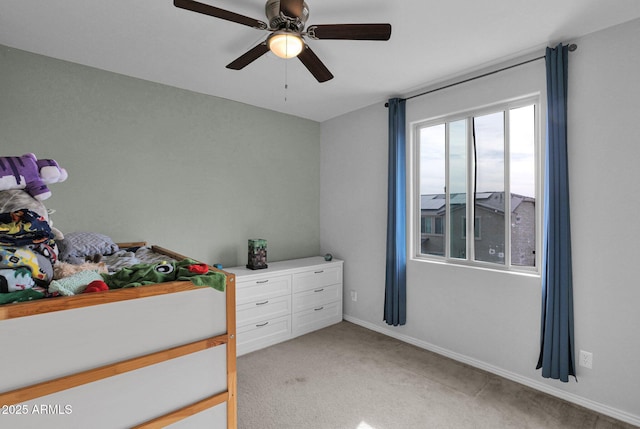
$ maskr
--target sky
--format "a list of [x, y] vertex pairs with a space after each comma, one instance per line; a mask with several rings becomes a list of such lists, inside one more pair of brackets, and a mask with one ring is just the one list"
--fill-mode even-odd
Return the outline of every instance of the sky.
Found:
[[[535, 134], [534, 105], [508, 110], [510, 162], [511, 193], [535, 197]], [[505, 122], [503, 112], [499, 112], [475, 117], [477, 173], [476, 192], [495, 192], [504, 191]], [[419, 137], [420, 147], [420, 194], [440, 194], [444, 192], [445, 182], [445, 124], [440, 124], [420, 129]], [[466, 174], [467, 153], [466, 136], [467, 120], [450, 122], [449, 157], [451, 175], [449, 184], [451, 193], [464, 193], [467, 179]]]

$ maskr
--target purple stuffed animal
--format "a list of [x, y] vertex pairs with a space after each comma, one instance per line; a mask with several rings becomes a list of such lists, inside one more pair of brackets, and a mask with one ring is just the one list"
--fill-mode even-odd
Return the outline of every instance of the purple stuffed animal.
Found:
[[68, 175], [67, 171], [63, 168], [61, 168], [55, 160], [49, 159], [40, 159], [36, 161], [39, 171], [39, 175], [41, 179], [45, 184], [49, 184], [61, 182], [65, 181], [67, 179]]
[[[17, 157], [0, 157], [0, 191], [16, 189], [23, 189], [36, 199], [41, 200], [45, 200], [51, 196], [51, 192], [45, 184], [52, 183], [63, 181], [67, 178], [67, 174], [66, 170], [60, 168], [56, 162], [52, 160], [40, 160], [39, 162], [34, 154], [30, 153]], [[40, 177], [42, 172], [45, 177]]]

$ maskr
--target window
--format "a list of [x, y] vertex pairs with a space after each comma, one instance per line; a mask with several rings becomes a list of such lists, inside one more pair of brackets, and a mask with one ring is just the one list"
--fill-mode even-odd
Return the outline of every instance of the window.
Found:
[[[536, 206], [538, 143], [538, 96], [481, 109], [419, 122], [413, 125], [416, 192], [415, 214], [421, 226], [415, 245], [417, 257], [444, 259], [449, 262], [519, 269], [532, 269], [536, 267], [536, 248], [538, 241], [536, 228], [538, 213]], [[467, 219], [474, 219], [473, 224], [468, 224]]]
[[426, 215], [421, 217], [421, 233], [425, 235], [443, 235], [443, 219], [440, 215], [439, 217]]
[[[480, 236], [481, 226], [481, 218], [478, 216], [475, 217], [474, 230], [474, 238], [477, 240], [481, 238]], [[461, 226], [463, 237], [461, 238], [466, 238], [466, 233], [467, 229], [466, 222], [466, 217], [464, 217], [462, 227]]]
[[424, 234], [432, 234], [433, 227], [432, 226], [433, 221], [433, 217], [429, 216], [423, 216], [421, 220], [421, 226], [422, 224], [421, 233]]

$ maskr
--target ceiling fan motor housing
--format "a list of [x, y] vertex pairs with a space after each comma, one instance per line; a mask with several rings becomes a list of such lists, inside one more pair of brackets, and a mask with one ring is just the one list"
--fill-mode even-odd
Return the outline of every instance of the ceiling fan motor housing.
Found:
[[298, 32], [301, 32], [304, 28], [309, 16], [309, 9], [307, 3], [303, 1], [303, 7], [301, 16], [296, 19], [295, 17], [285, 17], [280, 14], [280, 0], [267, 0], [265, 7], [265, 12], [268, 19], [270, 28], [273, 29], [286, 29]]

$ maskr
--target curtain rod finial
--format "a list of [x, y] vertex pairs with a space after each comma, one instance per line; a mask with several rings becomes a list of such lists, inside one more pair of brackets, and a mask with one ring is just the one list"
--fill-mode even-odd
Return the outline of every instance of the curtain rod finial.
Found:
[[575, 44], [571, 44], [568, 46], [568, 50], [571, 52], [575, 51], [576, 49], [577, 51], [577, 45]]

